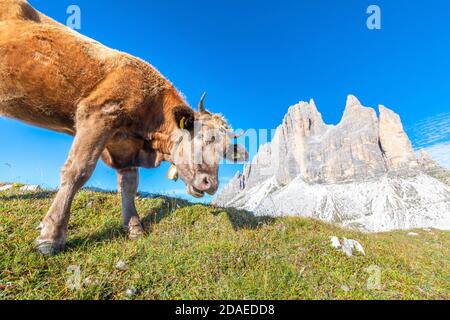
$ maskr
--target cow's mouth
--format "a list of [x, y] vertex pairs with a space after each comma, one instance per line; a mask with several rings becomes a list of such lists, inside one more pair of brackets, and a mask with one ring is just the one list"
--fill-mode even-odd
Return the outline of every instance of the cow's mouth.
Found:
[[[202, 198], [205, 194], [205, 192], [198, 189], [191, 184], [188, 184], [187, 187], [187, 193], [196, 198]], [[167, 176], [170, 179], [176, 181], [178, 180], [179, 174], [176, 166], [174, 165], [172, 165], [169, 169]]]
[[188, 185], [187, 188], [187, 193], [191, 195], [196, 198], [202, 198], [204, 196], [204, 192], [199, 190], [193, 186], [192, 185]]

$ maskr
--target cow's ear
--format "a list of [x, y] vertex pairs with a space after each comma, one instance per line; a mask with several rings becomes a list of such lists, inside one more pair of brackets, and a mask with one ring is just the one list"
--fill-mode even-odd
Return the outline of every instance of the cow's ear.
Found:
[[174, 119], [178, 128], [183, 129], [190, 131], [194, 128], [195, 115], [194, 111], [190, 108], [186, 106], [177, 106], [179, 107], [175, 107], [173, 111]]

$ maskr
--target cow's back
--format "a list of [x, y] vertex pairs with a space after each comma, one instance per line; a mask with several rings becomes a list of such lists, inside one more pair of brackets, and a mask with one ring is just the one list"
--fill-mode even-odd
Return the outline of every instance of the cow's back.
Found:
[[41, 18], [39, 13], [33, 8], [29, 5], [27, 1], [21, 0], [0, 0], [0, 21], [15, 20], [30, 21], [37, 22], [41, 22]]
[[[74, 133], [74, 116], [81, 101], [86, 102], [88, 97], [103, 95], [103, 100], [120, 101], [123, 109], [132, 112], [146, 101], [159, 98], [162, 92], [172, 87], [171, 83], [147, 62], [121, 52], [109, 48], [96, 41], [82, 35], [36, 11], [37, 18], [33, 19], [34, 14], [27, 11], [29, 6], [16, 6], [27, 2], [15, 0], [0, 0], [0, 9], [10, 8], [9, 14], [3, 14], [4, 20], [0, 20], [0, 114], [35, 125], [62, 132]], [[100, 99], [94, 98], [95, 103], [101, 103]]]
[[36, 11], [24, 1], [12, 0], [0, 0], [0, 114], [32, 124], [59, 131], [68, 132], [73, 126], [73, 116], [76, 109], [77, 102], [90, 93], [123, 58], [122, 54], [78, 33]]

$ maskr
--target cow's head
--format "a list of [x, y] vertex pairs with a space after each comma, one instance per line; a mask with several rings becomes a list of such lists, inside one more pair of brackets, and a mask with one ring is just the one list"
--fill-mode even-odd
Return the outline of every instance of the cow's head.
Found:
[[233, 142], [237, 135], [234, 134], [224, 118], [220, 115], [211, 113], [204, 108], [203, 103], [205, 93], [200, 100], [198, 113], [190, 109], [182, 107], [174, 109], [174, 117], [178, 127], [172, 138], [174, 145], [172, 153], [172, 160], [173, 166], [169, 169], [168, 178], [176, 180], [179, 176], [187, 186], [187, 192], [194, 197], [201, 197], [206, 193], [213, 195], [218, 190], [218, 170], [219, 164], [223, 158], [236, 162], [247, 161], [248, 155], [244, 147]]

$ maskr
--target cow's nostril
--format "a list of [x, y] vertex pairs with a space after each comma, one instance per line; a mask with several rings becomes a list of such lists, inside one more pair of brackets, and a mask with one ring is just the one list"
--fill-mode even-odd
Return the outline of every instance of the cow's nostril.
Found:
[[210, 194], [214, 194], [217, 189], [218, 186], [216, 180], [212, 177], [206, 174], [202, 174], [201, 176], [198, 176], [196, 186], [200, 191], [205, 192]]
[[208, 189], [211, 185], [210, 181], [208, 177], [206, 177], [203, 179], [203, 183], [206, 189]]

